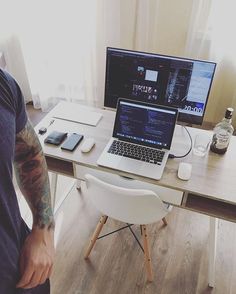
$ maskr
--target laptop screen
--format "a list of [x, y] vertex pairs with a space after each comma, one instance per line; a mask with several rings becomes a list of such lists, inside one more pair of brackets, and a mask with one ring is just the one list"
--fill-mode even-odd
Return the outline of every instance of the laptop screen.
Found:
[[173, 108], [157, 105], [140, 102], [136, 102], [122, 98], [118, 100], [116, 116], [113, 133], [113, 137], [126, 141], [155, 148], [159, 148], [170, 149], [178, 112], [178, 110]]

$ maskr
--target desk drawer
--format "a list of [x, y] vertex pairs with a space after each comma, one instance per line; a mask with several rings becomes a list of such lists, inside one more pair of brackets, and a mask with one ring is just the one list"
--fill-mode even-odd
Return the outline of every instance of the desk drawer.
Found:
[[182, 204], [184, 208], [188, 209], [214, 217], [223, 219], [228, 221], [235, 222], [236, 222], [236, 205], [229, 203], [224, 202], [216, 199], [207, 198], [203, 196], [199, 195], [195, 195], [190, 193], [186, 193], [184, 200]]
[[49, 157], [50, 156], [45, 156], [48, 168], [49, 171], [61, 174], [67, 176], [74, 177], [73, 165], [72, 162], [70, 162], [63, 160], [55, 158]]
[[75, 171], [75, 175], [77, 179], [84, 180], [84, 175], [87, 173], [96, 176], [102, 180], [115, 185], [127, 188], [145, 189], [154, 191], [164, 202], [177, 206], [181, 206], [183, 196], [183, 192], [167, 188], [141, 181], [125, 178], [118, 175], [85, 167], [77, 165], [76, 164]]

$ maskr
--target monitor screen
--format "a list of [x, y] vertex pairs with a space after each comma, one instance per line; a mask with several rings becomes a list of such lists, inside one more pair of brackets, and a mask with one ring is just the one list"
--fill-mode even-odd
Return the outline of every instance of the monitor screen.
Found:
[[178, 117], [178, 121], [193, 124], [202, 124], [216, 65], [216, 63], [207, 61], [189, 59], [163, 55], [107, 47], [105, 87], [105, 93], [104, 106], [108, 108], [116, 108], [118, 98], [122, 97], [134, 100], [153, 103], [178, 108], [179, 113]]

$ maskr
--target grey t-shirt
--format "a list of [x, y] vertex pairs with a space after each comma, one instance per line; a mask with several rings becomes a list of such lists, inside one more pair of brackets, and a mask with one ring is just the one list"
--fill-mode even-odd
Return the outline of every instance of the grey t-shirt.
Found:
[[15, 80], [6, 72], [0, 69], [0, 294], [24, 293], [49, 293], [39, 290], [37, 291], [38, 286], [31, 292], [31, 290], [16, 290], [15, 286], [19, 279], [19, 261], [20, 251], [24, 241], [29, 231], [20, 214], [18, 203], [12, 180], [12, 166], [14, 159], [16, 134], [24, 128], [27, 121], [27, 118], [23, 96], [19, 87]]

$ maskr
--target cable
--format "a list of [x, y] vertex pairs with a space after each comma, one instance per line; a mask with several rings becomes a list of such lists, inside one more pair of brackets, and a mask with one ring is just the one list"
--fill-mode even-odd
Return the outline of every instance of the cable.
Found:
[[38, 135], [40, 136], [46, 133], [48, 128], [53, 124], [55, 120], [53, 119], [51, 119], [47, 127], [41, 127], [38, 131]]
[[186, 131], [187, 132], [190, 139], [191, 144], [190, 148], [186, 154], [179, 156], [177, 156], [173, 154], [169, 154], [168, 158], [181, 158], [185, 157], [191, 152], [193, 144], [193, 141], [191, 135], [188, 130], [185, 126], [182, 126]]

